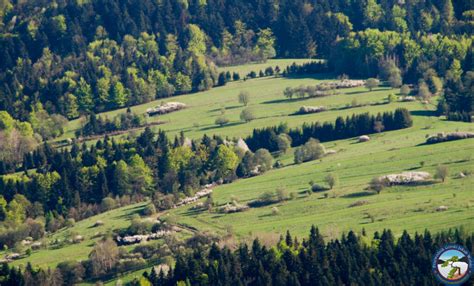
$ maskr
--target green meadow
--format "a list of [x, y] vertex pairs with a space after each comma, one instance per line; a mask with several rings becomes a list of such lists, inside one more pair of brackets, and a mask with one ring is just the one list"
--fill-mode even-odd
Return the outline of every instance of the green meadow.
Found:
[[[317, 225], [328, 239], [335, 238], [350, 230], [361, 233], [364, 228], [368, 236], [389, 227], [399, 236], [405, 229], [411, 233], [429, 230], [435, 232], [457, 227], [463, 227], [471, 232], [474, 228], [474, 176], [458, 177], [459, 173], [474, 172], [474, 139], [461, 140], [432, 145], [424, 145], [427, 135], [453, 131], [474, 131], [474, 124], [447, 121], [434, 116], [436, 98], [429, 105], [418, 102], [399, 102], [387, 103], [387, 96], [399, 91], [382, 86], [370, 92], [364, 87], [338, 90], [337, 94], [320, 98], [287, 100], [283, 95], [285, 87], [297, 87], [301, 85], [314, 85], [322, 81], [335, 79], [328, 76], [288, 78], [267, 77], [229, 83], [225, 86], [202, 92], [159, 100], [130, 108], [141, 115], [149, 108], [164, 102], [176, 101], [185, 103], [188, 107], [183, 110], [165, 115], [148, 118], [148, 122], [164, 122], [152, 128], [166, 130], [169, 136], [174, 136], [183, 131], [186, 137], [195, 138], [215, 134], [231, 138], [246, 137], [255, 128], [270, 126], [285, 122], [290, 127], [301, 126], [304, 122], [333, 121], [339, 116], [368, 112], [374, 114], [403, 107], [411, 111], [414, 123], [412, 128], [370, 135], [371, 141], [359, 144], [356, 138], [324, 143], [325, 148], [337, 151], [319, 160], [297, 165], [293, 163], [293, 149], [277, 158], [282, 161], [284, 166], [256, 177], [238, 180], [230, 184], [215, 187], [212, 198], [219, 206], [234, 200], [245, 203], [256, 199], [265, 192], [273, 192], [278, 188], [283, 188], [290, 194], [295, 192], [294, 199], [283, 202], [238, 213], [226, 214], [193, 210], [191, 205], [159, 214], [172, 216], [179, 224], [222, 235], [232, 233], [238, 239], [245, 239], [263, 234], [280, 235], [288, 230], [302, 238], [308, 234], [311, 225]], [[131, 216], [144, 207], [143, 203], [113, 210], [76, 223], [73, 227], [62, 230], [47, 239], [50, 243], [57, 239], [63, 240], [75, 233], [82, 235], [86, 238], [81, 244], [70, 244], [58, 249], [49, 248], [33, 252], [30, 257], [14, 261], [15, 266], [29, 261], [36, 265], [51, 266], [68, 259], [86, 259], [96, 239], [96, 234], [104, 234], [113, 230], [128, 227]], [[379, 195], [367, 190], [368, 182], [376, 176], [407, 171], [427, 171], [434, 175], [437, 165], [447, 165], [450, 175], [445, 183], [435, 180], [431, 183], [417, 186], [386, 187]], [[324, 185], [324, 178], [330, 173], [335, 174], [340, 180], [333, 190], [308, 195], [309, 181]], [[244, 108], [237, 98], [240, 91], [248, 91], [250, 95], [249, 107], [255, 112], [256, 120], [249, 123], [242, 122], [238, 116]], [[243, 73], [273, 65], [283, 66], [291, 64], [294, 60], [273, 60], [268, 63], [233, 67], [226, 69]], [[306, 115], [293, 115], [303, 105], [328, 107], [329, 111]], [[62, 138], [72, 138], [81, 121], [76, 120], [69, 123], [66, 134]], [[215, 119], [222, 115], [231, 121], [221, 128], [215, 124]], [[126, 111], [122, 109], [100, 114], [110, 118]], [[102, 220], [105, 225], [95, 228], [91, 226], [98, 220]], [[447, 211], [435, 211], [440, 206], [447, 206]], [[361, 107], [345, 108], [355, 103]]]

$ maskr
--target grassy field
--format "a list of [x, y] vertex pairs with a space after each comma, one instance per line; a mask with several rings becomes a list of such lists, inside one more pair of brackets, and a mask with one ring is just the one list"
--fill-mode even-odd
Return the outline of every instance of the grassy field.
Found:
[[[46, 238], [50, 243], [56, 240], [64, 241], [73, 235], [78, 234], [84, 236], [84, 241], [77, 244], [68, 244], [62, 248], [54, 249], [50, 248], [33, 251], [31, 256], [26, 258], [14, 261], [12, 265], [26, 265], [27, 262], [43, 267], [54, 267], [60, 262], [66, 260], [86, 260], [98, 238], [95, 238], [96, 235], [109, 233], [113, 230], [127, 228], [130, 224], [131, 216], [140, 212], [147, 203], [139, 203], [112, 210], [86, 219], [78, 222], [72, 227], [63, 229]], [[94, 223], [100, 220], [104, 223], [102, 226], [93, 227]]]
[[[355, 100], [360, 104], [383, 102], [390, 92], [396, 92], [384, 87], [378, 88], [371, 92], [366, 92], [365, 87], [340, 90], [340, 94], [326, 97], [300, 100], [295, 99], [291, 100], [284, 98], [283, 91], [287, 86], [296, 87], [302, 85], [314, 85], [323, 80], [316, 78], [261, 78], [252, 80], [229, 83], [224, 87], [215, 88], [209, 91], [194, 94], [178, 96], [164, 100], [165, 102], [176, 101], [187, 104], [188, 108], [180, 111], [160, 116], [148, 117], [148, 122], [162, 121], [166, 123], [151, 128], [155, 130], [161, 129], [166, 131], [170, 137], [176, 135], [182, 130], [186, 136], [192, 138], [199, 138], [206, 134], [217, 134], [232, 137], [241, 137], [249, 135], [254, 128], [274, 125], [285, 121], [290, 127], [301, 126], [303, 122], [326, 121], [333, 121], [338, 116], [345, 116], [349, 113], [376, 112], [392, 110], [398, 106], [413, 107], [418, 106], [418, 103], [401, 103], [373, 106], [368, 106], [346, 110], [338, 110]], [[240, 113], [245, 107], [239, 103], [237, 98], [240, 91], [248, 91], [250, 95], [250, 102], [248, 106], [253, 111], [257, 118], [248, 124], [240, 120]], [[292, 115], [303, 105], [323, 105], [333, 110], [329, 112], [299, 116]], [[144, 114], [147, 108], [159, 105], [161, 101], [157, 101], [133, 107], [132, 111], [139, 114]], [[74, 137], [74, 133], [80, 125], [78, 120], [70, 122], [65, 135], [61, 138]], [[216, 118], [220, 116], [223, 109], [225, 109], [225, 116], [231, 121], [223, 128], [215, 124]], [[127, 110], [122, 109], [101, 114], [102, 116], [111, 118]]]
[[[433, 116], [434, 104], [424, 105], [418, 102], [398, 102], [387, 104], [376, 104], [385, 102], [388, 94], [398, 92], [382, 86], [369, 93], [365, 88], [343, 89], [339, 94], [321, 98], [298, 100], [285, 100], [282, 92], [287, 86], [313, 85], [331, 78], [321, 77], [277, 78], [270, 77], [229, 83], [225, 86], [204, 92], [165, 99], [164, 101], [178, 101], [188, 104], [188, 109], [166, 115], [149, 118], [149, 121], [163, 121], [167, 123], [153, 128], [166, 130], [171, 137], [184, 130], [186, 137], [198, 138], [205, 134], [217, 134], [230, 137], [246, 137], [253, 129], [285, 122], [291, 127], [300, 126], [305, 122], [332, 121], [337, 117], [366, 112], [375, 113], [405, 107], [411, 111], [415, 125], [407, 129], [372, 135], [371, 142], [357, 143], [357, 138], [325, 143], [326, 148], [338, 152], [320, 160], [294, 166], [292, 151], [280, 157], [285, 166], [257, 177], [239, 180], [233, 183], [215, 188], [212, 198], [219, 204], [225, 204], [233, 198], [246, 202], [256, 199], [263, 193], [283, 186], [289, 193], [296, 193], [296, 198], [282, 203], [254, 209], [242, 213], [222, 214], [195, 211], [188, 207], [171, 210], [168, 214], [175, 217], [178, 223], [221, 234], [227, 233], [229, 229], [242, 239], [261, 233], [284, 233], [287, 229], [300, 236], [306, 236], [312, 224], [317, 225], [328, 238], [334, 238], [351, 229], [360, 232], [363, 228], [370, 234], [390, 227], [398, 236], [405, 229], [412, 233], [426, 228], [435, 232], [461, 226], [472, 232], [474, 227], [474, 176], [458, 179], [457, 174], [462, 171], [474, 171], [474, 139], [463, 140], [431, 145], [423, 145], [427, 134], [452, 131], [474, 131], [474, 125], [460, 122], [450, 122]], [[95, 241], [92, 237], [98, 232], [103, 233], [128, 226], [131, 215], [142, 208], [143, 203], [111, 211], [77, 223], [73, 228], [62, 230], [47, 240], [62, 239], [75, 232], [87, 237], [83, 243], [68, 246], [55, 250], [41, 250], [33, 253], [30, 257], [16, 261], [15, 265], [24, 264], [28, 261], [41, 266], [53, 266], [65, 259], [86, 259]], [[415, 186], [386, 188], [379, 195], [366, 191], [367, 184], [375, 176], [412, 170], [434, 172], [436, 167], [441, 164], [449, 166], [450, 176], [446, 182]], [[309, 196], [305, 193], [311, 180], [323, 185], [323, 179], [329, 172], [339, 176], [339, 184], [325, 198], [324, 193], [314, 193]], [[244, 90], [251, 94], [250, 106], [258, 118], [250, 123], [243, 123], [238, 117], [244, 107], [238, 103], [237, 95]], [[326, 106], [330, 111], [307, 115], [293, 115], [303, 105]], [[230, 121], [225, 127], [217, 127], [214, 122], [223, 109]], [[161, 100], [131, 108], [135, 113], [145, 113], [147, 108], [160, 104]], [[260, 69], [260, 64], [227, 68], [241, 72]], [[72, 137], [79, 124], [77, 120], [69, 123], [68, 130], [63, 138]], [[281, 67], [294, 61], [275, 60], [262, 65], [276, 64]], [[126, 110], [122, 109], [101, 114], [110, 118]], [[342, 109], [354, 101], [367, 106], [346, 109]], [[91, 227], [96, 220], [104, 221], [104, 226], [96, 228]], [[366, 200], [366, 205], [350, 207], [354, 202]], [[442, 205], [447, 206], [447, 211], [437, 213], [436, 208]], [[124, 280], [139, 275], [139, 271], [125, 275]], [[280, 212], [274, 216], [271, 209], [276, 206]]]
[[242, 78], [249, 74], [250, 72], [254, 71], [258, 74], [260, 70], [264, 72], [266, 68], [271, 67], [274, 69], [278, 66], [282, 72], [286, 67], [295, 63], [299, 65], [309, 62], [314, 61], [309, 59], [271, 59], [264, 63], [255, 63], [235, 66], [223, 67], [218, 68], [218, 72], [225, 72], [229, 71], [231, 73], [235, 73], [233, 72], [239, 73], [240, 77]]
[[[214, 200], [221, 204], [231, 201], [231, 197], [247, 202], [257, 198], [264, 192], [273, 191], [278, 187], [284, 187], [289, 193], [296, 192], [299, 198], [279, 204], [253, 209], [242, 213], [230, 214], [221, 214], [193, 211], [189, 208], [181, 208], [171, 212], [180, 222], [224, 234], [230, 226], [239, 237], [244, 237], [256, 232], [272, 232], [280, 234], [288, 229], [295, 234], [305, 236], [312, 224], [318, 226], [327, 237], [333, 238], [351, 229], [358, 232], [365, 228], [368, 233], [390, 227], [398, 236], [405, 229], [412, 233], [426, 229], [437, 231], [463, 226], [470, 231], [474, 230], [474, 191], [471, 186], [474, 182], [474, 177], [455, 179], [455, 175], [464, 170], [474, 171], [474, 161], [471, 155], [474, 151], [474, 139], [431, 145], [418, 145], [424, 142], [426, 134], [459, 129], [472, 130], [469, 124], [435, 121], [431, 117], [415, 116], [415, 127], [405, 130], [384, 133], [373, 136], [369, 143], [358, 143], [353, 139], [328, 143], [324, 146], [338, 151], [336, 155], [331, 155], [321, 160], [270, 171], [264, 175], [217, 187], [214, 192]], [[372, 177], [387, 174], [413, 170], [427, 171], [433, 173], [438, 164], [443, 164], [449, 167], [451, 175], [447, 182], [413, 187], [393, 187], [383, 190], [379, 196], [364, 190]], [[315, 193], [310, 196], [303, 194], [311, 180], [323, 184], [323, 178], [330, 173], [337, 174], [340, 180], [339, 184], [334, 190], [328, 191], [328, 198], [324, 198], [323, 193]], [[356, 207], [348, 207], [352, 203], [365, 199], [369, 204]], [[445, 212], [436, 212], [435, 208], [445, 204], [449, 209]], [[280, 215], [272, 215], [272, 209], [275, 205], [280, 210]], [[432, 127], [428, 130], [424, 129], [427, 125]], [[370, 216], [375, 219], [371, 222]]]

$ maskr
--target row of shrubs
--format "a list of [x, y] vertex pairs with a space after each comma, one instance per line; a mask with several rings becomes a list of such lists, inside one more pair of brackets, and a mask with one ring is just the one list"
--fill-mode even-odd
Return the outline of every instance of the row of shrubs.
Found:
[[89, 115], [87, 122], [82, 128], [76, 131], [76, 137], [80, 137], [96, 135], [106, 134], [117, 131], [127, 130], [133, 128], [143, 127], [146, 123], [146, 118], [142, 115], [138, 115], [134, 113], [128, 108], [126, 113], [119, 114], [112, 119], [107, 118], [103, 118], [94, 114]]

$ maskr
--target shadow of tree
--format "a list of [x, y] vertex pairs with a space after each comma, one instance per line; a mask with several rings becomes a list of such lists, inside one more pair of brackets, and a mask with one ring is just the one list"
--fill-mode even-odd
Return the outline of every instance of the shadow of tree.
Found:
[[367, 196], [371, 196], [376, 194], [374, 192], [366, 191], [360, 191], [362, 192], [358, 192], [347, 194], [340, 197], [345, 198], [357, 198]]

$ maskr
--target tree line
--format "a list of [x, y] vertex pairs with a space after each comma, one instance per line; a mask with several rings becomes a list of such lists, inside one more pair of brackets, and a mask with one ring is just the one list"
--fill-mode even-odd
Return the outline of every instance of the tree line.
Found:
[[[174, 267], [168, 270], [153, 268], [149, 271], [145, 271], [142, 276], [131, 281], [126, 285], [147, 285], [160, 286], [183, 285], [349, 285], [438, 285], [433, 275], [431, 266], [434, 253], [446, 243], [455, 243], [465, 246], [472, 254], [474, 235], [457, 230], [431, 234], [428, 230], [410, 235], [405, 231], [397, 240], [391, 230], [376, 231], [371, 239], [364, 231], [359, 235], [351, 231], [331, 241], [326, 241], [318, 229], [313, 226], [308, 237], [301, 240], [288, 232], [280, 237], [276, 245], [269, 245], [257, 239], [250, 244], [242, 244], [235, 250], [218, 246], [210, 240], [198, 239], [191, 243], [178, 254]], [[55, 269], [36, 269], [29, 264], [24, 270], [4, 263], [0, 269], [0, 280], [5, 286], [27, 285], [68, 285], [80, 282], [87, 276], [116, 270], [119, 252], [110, 239], [98, 242], [102, 247], [94, 248], [89, 260], [80, 263], [71, 261], [62, 263]], [[474, 281], [472, 276], [466, 285], [471, 285]]]
[[413, 123], [411, 116], [408, 110], [403, 108], [399, 108], [392, 112], [379, 113], [375, 116], [368, 113], [358, 114], [354, 114], [345, 118], [339, 116], [334, 123], [326, 122], [322, 123], [318, 122], [309, 124], [306, 123], [300, 128], [289, 129], [285, 124], [253, 130], [252, 135], [246, 138], [246, 142], [251, 150], [256, 150], [261, 148], [265, 148], [271, 152], [282, 151], [283, 146], [287, 146], [281, 142], [285, 140], [283, 135], [287, 135], [287, 139], [293, 147], [299, 146], [304, 144], [312, 138], [324, 142], [349, 138], [362, 135], [376, 133], [376, 132], [396, 130], [411, 127]]
[[[161, 1], [103, 0], [98, 1], [16, 2], [4, 0], [0, 15], [0, 51], [2, 58], [0, 65], [0, 110], [6, 110], [17, 119], [26, 121], [35, 104], [42, 103], [48, 114], [60, 114], [70, 119], [92, 112], [98, 112], [142, 103], [158, 98], [195, 91], [205, 90], [222, 83], [226, 75], [220, 79], [214, 64], [224, 65], [266, 60], [272, 57], [318, 57], [328, 59], [328, 69], [340, 74], [362, 77], [384, 76], [379, 63], [391, 57], [407, 83], [416, 83], [420, 78], [439, 87], [439, 82], [434, 77], [459, 80], [460, 76], [472, 70], [472, 9], [466, 1], [455, 0], [413, 1], [380, 0], [360, 1], [327, 0], [319, 1], [281, 1], [271, 0], [250, 2], [241, 0], [174, 1], [168, 0]], [[472, 112], [472, 95], [468, 94], [470, 110], [460, 110], [457, 103], [450, 105], [451, 112]], [[456, 96], [452, 98], [459, 103], [463, 101]], [[466, 88], [472, 90], [472, 80]]]
[[56, 149], [46, 142], [32, 152], [25, 153], [18, 165], [9, 165], [0, 160], [0, 170], [4, 175], [0, 177], [0, 228], [2, 232], [0, 244], [12, 247], [12, 237], [29, 237], [29, 229], [19, 231], [26, 219], [43, 221], [47, 230], [53, 231], [65, 225], [68, 219], [80, 220], [106, 210], [142, 200], [146, 197], [152, 198], [157, 209], [168, 209], [185, 196], [191, 196], [206, 184], [231, 182], [237, 178], [258, 175], [273, 167], [273, 158], [267, 150], [256, 150], [255, 154], [220, 137], [203, 136], [200, 140], [192, 140], [185, 138], [183, 133], [171, 142], [163, 131], [154, 134], [148, 127], [138, 137], [122, 139], [118, 142], [108, 137], [89, 147], [85, 144], [79, 145], [75, 140], [70, 148]]

